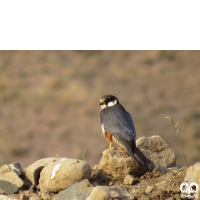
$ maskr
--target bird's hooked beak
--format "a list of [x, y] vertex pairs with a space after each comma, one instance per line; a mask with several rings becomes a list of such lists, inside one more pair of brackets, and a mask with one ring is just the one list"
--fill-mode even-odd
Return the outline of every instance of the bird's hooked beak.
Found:
[[100, 106], [104, 105], [105, 104], [105, 100], [107, 99], [103, 98], [105, 99], [100, 99]]
[[106, 98], [102, 99], [100, 99], [100, 103], [101, 109], [102, 110], [107, 107], [106, 102]]

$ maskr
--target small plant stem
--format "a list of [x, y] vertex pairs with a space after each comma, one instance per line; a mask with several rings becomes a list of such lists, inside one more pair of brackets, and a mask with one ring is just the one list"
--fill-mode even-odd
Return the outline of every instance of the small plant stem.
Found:
[[85, 148], [82, 155], [83, 160], [85, 160], [86, 148]]
[[188, 164], [183, 150], [179, 136], [177, 128], [176, 128], [178, 124], [175, 125], [172, 117], [165, 117], [171, 120], [173, 126], [176, 133], [176, 135], [178, 139], [180, 148], [182, 152], [182, 154], [184, 158], [186, 166], [188, 167]]

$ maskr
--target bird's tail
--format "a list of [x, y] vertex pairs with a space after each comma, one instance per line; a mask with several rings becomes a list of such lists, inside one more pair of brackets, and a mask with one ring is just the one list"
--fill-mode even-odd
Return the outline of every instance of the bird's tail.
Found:
[[145, 164], [145, 159], [143, 153], [136, 147], [135, 146], [134, 152], [134, 154], [130, 148], [127, 152], [137, 164]]
[[145, 155], [144, 157], [144, 155], [136, 146], [135, 142], [133, 140], [132, 143], [132, 147], [131, 149], [127, 148], [126, 149], [127, 152], [137, 164], [145, 164], [147, 159]]

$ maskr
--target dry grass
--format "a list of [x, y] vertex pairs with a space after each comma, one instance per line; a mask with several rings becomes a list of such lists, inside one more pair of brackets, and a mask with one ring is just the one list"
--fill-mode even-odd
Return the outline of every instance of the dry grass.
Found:
[[195, 51], [0, 51], [0, 155], [1, 165], [10, 162], [20, 162], [23, 166], [27, 166], [39, 158], [57, 155], [78, 158], [82, 158], [83, 152], [92, 165], [98, 163], [102, 152], [109, 145], [101, 133], [99, 121], [99, 96], [109, 93], [116, 95], [124, 106], [132, 114], [137, 133], [137, 138], [143, 136], [160, 135], [176, 152], [179, 166], [185, 165], [176, 139], [170, 121], [165, 119], [165, 116], [173, 116], [174, 120], [179, 123], [179, 130], [182, 143], [189, 165], [198, 161], [200, 136], [199, 115], [200, 117], [200, 97], [199, 93], [200, 85], [200, 51]]

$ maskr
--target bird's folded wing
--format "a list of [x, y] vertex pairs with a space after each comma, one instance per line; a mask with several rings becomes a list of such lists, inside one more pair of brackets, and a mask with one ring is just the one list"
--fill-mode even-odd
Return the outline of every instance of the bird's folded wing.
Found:
[[104, 123], [104, 126], [105, 130], [109, 131], [109, 132], [114, 135], [118, 134], [122, 135], [117, 137], [119, 137], [123, 136], [124, 138], [125, 139], [130, 141], [135, 140], [135, 130], [130, 114], [127, 112], [122, 114], [122, 112], [112, 111], [112, 113], [110, 112], [105, 113], [103, 117], [101, 116], [100, 115], [100, 120], [103, 125]]

